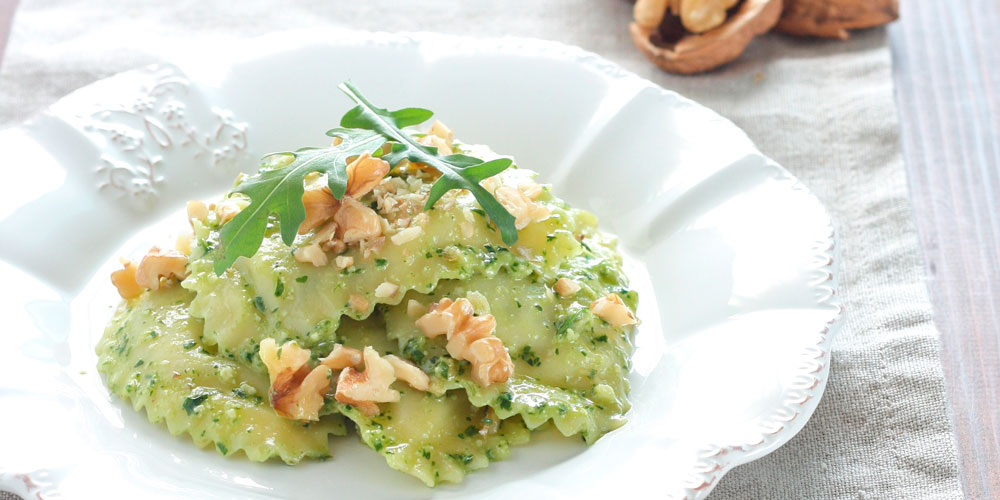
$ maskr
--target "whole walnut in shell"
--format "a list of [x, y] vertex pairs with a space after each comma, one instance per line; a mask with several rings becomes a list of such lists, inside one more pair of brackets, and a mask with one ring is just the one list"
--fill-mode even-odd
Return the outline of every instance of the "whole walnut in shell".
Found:
[[868, 28], [886, 24], [898, 18], [898, 0], [784, 0], [785, 6], [781, 18], [775, 27], [775, 31], [796, 35], [847, 39], [849, 35], [847, 30]]
[[708, 71], [731, 61], [739, 56], [754, 37], [772, 29], [794, 35], [847, 39], [849, 30], [880, 26], [898, 18], [898, 0], [637, 0], [634, 9], [634, 22], [629, 26], [634, 43], [653, 63], [670, 72], [688, 74]]

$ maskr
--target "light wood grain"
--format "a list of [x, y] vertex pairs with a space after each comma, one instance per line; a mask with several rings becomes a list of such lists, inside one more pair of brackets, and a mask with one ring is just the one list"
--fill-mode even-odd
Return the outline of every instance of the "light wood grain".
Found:
[[890, 28], [904, 157], [910, 181], [916, 221], [926, 259], [930, 291], [943, 344], [942, 359], [955, 426], [963, 486], [969, 498], [1000, 498], [1000, 325], [1000, 185], [1000, 4], [995, 0], [969, 0], [946, 2], [935, 0], [903, 0], [901, 20]]
[[5, 52], [6, 47], [6, 43], [10, 33], [10, 28], [18, 4], [18, 0], [0, 0], [0, 61], [2, 61], [2, 57]]

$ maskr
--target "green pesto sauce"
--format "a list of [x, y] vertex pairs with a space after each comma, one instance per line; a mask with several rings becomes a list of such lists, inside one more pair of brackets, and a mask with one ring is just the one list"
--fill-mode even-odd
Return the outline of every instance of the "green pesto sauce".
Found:
[[329, 456], [328, 435], [345, 435], [346, 431], [340, 416], [331, 416], [309, 426], [279, 417], [265, 400], [268, 388], [268, 379], [242, 364], [204, 349], [192, 349], [189, 344], [197, 345], [202, 334], [202, 321], [190, 317], [188, 310], [193, 294], [177, 286], [147, 293], [120, 306], [97, 346], [98, 370], [102, 373], [111, 392], [130, 402], [135, 410], [145, 409], [150, 422], [165, 422], [172, 434], [188, 433], [200, 448], [213, 443], [224, 455], [242, 449], [251, 460], [262, 461], [274, 457], [295, 464], [305, 457], [320, 458]]
[[[615, 328], [590, 313], [589, 304], [607, 293], [618, 293], [633, 311], [638, 300], [622, 271], [614, 240], [598, 232], [593, 215], [567, 206], [545, 190], [540, 199], [552, 215], [521, 230], [517, 246], [507, 249], [470, 196], [460, 196], [453, 205], [427, 210], [428, 221], [418, 238], [399, 246], [388, 241], [376, 254], [366, 257], [354, 247], [345, 254], [354, 258], [354, 265], [342, 270], [332, 264], [319, 268], [296, 261], [272, 224], [257, 255], [240, 259], [220, 277], [211, 265], [219, 227], [195, 224], [198, 243], [189, 264], [190, 275], [181, 285], [146, 293], [120, 307], [98, 346], [99, 366], [111, 391], [177, 433], [187, 432], [200, 447], [212, 443], [223, 456], [242, 450], [254, 461], [277, 457], [289, 463], [329, 454], [327, 436], [344, 434], [343, 417], [353, 421], [363, 442], [386, 459], [389, 466], [414, 476], [428, 485], [461, 481], [465, 474], [508, 456], [512, 446], [528, 442], [530, 431], [551, 422], [565, 436], [580, 435], [588, 444], [625, 423], [633, 329]], [[320, 422], [307, 425], [278, 417], [267, 402], [268, 377], [258, 354], [261, 339], [293, 340], [312, 351], [313, 364], [337, 343], [360, 348], [367, 346], [411, 360], [431, 376], [431, 389], [425, 394], [396, 381], [401, 401], [380, 404], [381, 414], [371, 418], [327, 395]], [[515, 367], [512, 379], [483, 388], [471, 380], [469, 364], [447, 356], [444, 338], [426, 339], [407, 312], [408, 299], [427, 305], [443, 298], [470, 297], [480, 314], [491, 313], [497, 318], [496, 334], [507, 348]], [[582, 285], [575, 297], [562, 298], [552, 290], [558, 278], [572, 278]], [[395, 283], [401, 289], [393, 297], [376, 298], [373, 291], [383, 282]], [[369, 307], [356, 311], [348, 304], [353, 293], [368, 301]], [[475, 229], [471, 237], [459, 231], [459, 221], [468, 221], [470, 211]]]

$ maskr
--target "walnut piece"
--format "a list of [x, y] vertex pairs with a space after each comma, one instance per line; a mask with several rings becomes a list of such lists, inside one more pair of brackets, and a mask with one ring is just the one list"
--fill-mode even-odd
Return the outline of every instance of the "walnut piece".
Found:
[[437, 149], [437, 154], [441, 156], [446, 156], [454, 153], [452, 149], [445, 140], [435, 135], [427, 135], [418, 139], [417, 142], [425, 146], [433, 147]]
[[422, 391], [427, 391], [429, 386], [429, 376], [413, 363], [391, 354], [383, 357], [383, 359], [390, 363], [393, 367], [395, 376], [399, 379], [404, 381], [413, 388]]
[[442, 122], [436, 119], [428, 133], [441, 138], [449, 148], [453, 148], [453, 131]]
[[349, 164], [347, 166], [348, 181], [346, 191], [346, 196], [357, 199], [368, 193], [377, 185], [378, 185], [389, 171], [390, 167], [387, 162], [379, 158], [372, 157], [369, 153], [365, 153]]
[[214, 210], [219, 224], [225, 224], [236, 216], [241, 211], [249, 205], [250, 200], [244, 196], [240, 195], [232, 195], [215, 205]]
[[270, 402], [276, 413], [286, 418], [300, 420], [315, 421], [319, 419], [319, 411], [323, 405], [324, 396], [329, 392], [332, 372], [330, 368], [322, 364], [310, 370], [308, 364], [311, 354], [310, 350], [301, 348], [293, 341], [285, 342], [279, 349], [274, 339], [265, 337], [260, 344], [259, 356], [267, 368], [271, 384], [269, 391]]
[[444, 297], [441, 301], [432, 305], [427, 313], [417, 319], [416, 324], [427, 337], [432, 338], [446, 334], [447, 342], [446, 349], [453, 358], [469, 361], [472, 365], [472, 374], [475, 381], [486, 388], [493, 383], [506, 381], [513, 373], [513, 364], [508, 353], [499, 338], [494, 336], [496, 321], [492, 314], [474, 316], [474, 307], [468, 299], [461, 298], [456, 301]]
[[679, 4], [680, 8], [679, 16], [685, 29], [693, 33], [703, 33], [721, 25], [726, 19], [726, 11], [737, 4], [739, 0], [680, 0]]
[[396, 295], [400, 288], [399, 285], [392, 283], [387, 281], [382, 283], [375, 288], [374, 292], [374, 296], [381, 299], [390, 298]]
[[374, 210], [352, 198], [345, 198], [339, 210], [334, 214], [334, 219], [338, 225], [337, 236], [348, 245], [374, 239], [382, 234], [382, 229], [380, 217]]
[[160, 278], [168, 280], [174, 279], [183, 280], [188, 274], [186, 267], [188, 261], [187, 257], [177, 250], [164, 250], [154, 246], [149, 251], [141, 260], [135, 272], [135, 280], [138, 285], [149, 290], [158, 290], [161, 284]]
[[140, 296], [144, 289], [136, 281], [137, 264], [132, 260], [121, 258], [120, 261], [124, 268], [111, 272], [111, 280], [121, 297], [127, 300]]
[[337, 238], [336, 234], [339, 227], [335, 221], [328, 221], [315, 231], [310, 241], [320, 246], [324, 251], [328, 251], [337, 254], [343, 253], [346, 249], [346, 244], [341, 240]]
[[775, 31], [802, 36], [810, 36], [845, 39], [849, 37], [848, 30], [868, 28], [886, 24], [897, 19], [899, 15], [898, 0], [784, 0], [784, 9], [780, 19], [775, 27]]
[[209, 211], [207, 205], [203, 202], [196, 200], [187, 201], [186, 207], [187, 215], [189, 222], [193, 224], [195, 220], [205, 223], [208, 219]]
[[[378, 354], [369, 346], [363, 351], [336, 344], [328, 356], [320, 360], [321, 364], [333, 370], [343, 370], [339, 378], [335, 398], [339, 401], [356, 406], [365, 414], [370, 416], [379, 414], [378, 402], [398, 401], [398, 392], [388, 388], [396, 378], [402, 380], [415, 389], [424, 391], [428, 389], [430, 380], [426, 373], [409, 361], [390, 355], [379, 358]], [[361, 373], [355, 369], [361, 366], [363, 361], [366, 369]]]
[[631, 310], [625, 305], [620, 296], [614, 293], [610, 293], [605, 296], [598, 299], [591, 303], [590, 308], [591, 312], [613, 326], [618, 327], [637, 324], [637, 320]]
[[530, 183], [525, 183], [518, 186], [519, 191], [530, 200], [535, 200], [544, 192], [544, 188], [540, 184], [533, 182], [528, 182]]
[[418, 143], [423, 145], [437, 148], [437, 154], [441, 156], [449, 155], [454, 153], [453, 146], [453, 131], [437, 119], [429, 131], [427, 135], [418, 139]]
[[496, 198], [515, 218], [515, 226], [517, 230], [523, 229], [531, 223], [541, 221], [547, 219], [551, 214], [548, 208], [528, 197], [521, 189], [508, 186], [501, 186], [496, 189], [494, 193]]
[[399, 246], [414, 240], [420, 236], [423, 232], [423, 228], [419, 226], [413, 226], [400, 230], [390, 238], [393, 244]]
[[[298, 234], [304, 234], [322, 225], [336, 215], [340, 208], [343, 200], [337, 200], [333, 195], [327, 183], [327, 175], [316, 175], [305, 178], [302, 200], [305, 211], [305, 218], [298, 228]], [[378, 185], [389, 171], [389, 165], [385, 161], [365, 153], [347, 165], [346, 169], [348, 176], [345, 197], [356, 200], [369, 192]]]
[[316, 267], [322, 267], [328, 265], [328, 258], [318, 243], [311, 243], [307, 245], [293, 250], [293, 257], [299, 262], [311, 264]]
[[637, 24], [648, 29], [654, 29], [659, 27], [667, 13], [677, 16], [685, 29], [692, 33], [703, 33], [720, 25], [725, 21], [727, 10], [736, 5], [740, 0], [638, 0], [634, 6], [633, 15]]
[[502, 382], [508, 380], [513, 373], [513, 365], [508, 353], [500, 339], [494, 336], [479, 338], [471, 343], [465, 351], [468, 359], [472, 365], [472, 378], [484, 388], [495, 382]]
[[337, 256], [335, 259], [335, 264], [337, 268], [341, 270], [345, 269], [354, 265], [354, 258], [351, 256]]
[[407, 315], [411, 318], [416, 319], [422, 316], [428, 312], [428, 307], [416, 300], [410, 299], [407, 303]]
[[337, 343], [326, 357], [321, 359], [320, 363], [334, 370], [340, 370], [349, 367], [355, 367], [360, 366], [363, 360], [362, 351], [349, 347]]
[[311, 230], [321, 225], [335, 214], [340, 205], [340, 203], [333, 195], [328, 186], [320, 184], [317, 182], [309, 182], [306, 186], [301, 198], [305, 211], [305, 218], [298, 228], [298, 234], [306, 234]]
[[636, 23], [640, 26], [650, 29], [656, 29], [661, 23], [668, 10], [672, 8], [672, 0], [637, 0], [633, 8], [633, 16]]
[[363, 296], [358, 294], [351, 294], [348, 299], [348, 304], [352, 310], [361, 313], [367, 311], [370, 306], [370, 302]]
[[[634, 9], [635, 20], [630, 27], [633, 42], [653, 63], [670, 72], [688, 74], [704, 72], [722, 65], [738, 57], [754, 37], [768, 31], [777, 23], [782, 11], [782, 0], [745, 0], [738, 2], [731, 0], [670, 0], [666, 2], [651, 0], [639, 0]], [[653, 12], [663, 4], [674, 15], [653, 16]], [[678, 22], [678, 15], [680, 25], [669, 24]]]
[[559, 296], [563, 298], [573, 296], [581, 289], [581, 285], [574, 280], [566, 278], [559, 278], [556, 282], [553, 288]]
[[393, 366], [387, 361], [381, 358], [373, 348], [367, 346], [363, 352], [365, 369], [362, 373], [351, 367], [347, 367], [342, 370], [338, 379], [335, 397], [337, 401], [355, 406], [367, 416], [373, 416], [378, 415], [380, 411], [376, 403], [385, 402], [398, 402], [400, 397], [399, 391], [389, 388], [396, 378]]

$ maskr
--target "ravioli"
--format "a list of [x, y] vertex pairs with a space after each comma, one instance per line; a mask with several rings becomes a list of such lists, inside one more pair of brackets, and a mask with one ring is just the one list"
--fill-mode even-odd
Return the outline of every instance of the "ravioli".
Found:
[[105, 375], [108, 388], [119, 397], [131, 401], [135, 410], [145, 409], [150, 422], [165, 422], [172, 434], [187, 433], [200, 448], [212, 444], [224, 456], [242, 450], [251, 460], [262, 461], [275, 457], [293, 465], [304, 458], [324, 458], [329, 456], [329, 435], [346, 435], [342, 416], [336, 415], [308, 424], [282, 418], [275, 414], [266, 401], [268, 383], [265, 377], [232, 360], [209, 351], [199, 342], [202, 332], [201, 321], [191, 317], [188, 310], [193, 294], [177, 286], [148, 293], [119, 308], [97, 346], [98, 370]]
[[[341, 318], [365, 319], [379, 303], [397, 304], [407, 290], [433, 291], [440, 279], [466, 279], [479, 274], [489, 276], [506, 267], [527, 269], [524, 261], [507, 252], [497, 252], [503, 246], [497, 234], [487, 230], [477, 231], [474, 238], [463, 238], [455, 228], [455, 221], [468, 207], [457, 204], [449, 210], [429, 210], [429, 222], [419, 238], [403, 245], [386, 244], [379, 253], [365, 258], [359, 250], [353, 249], [343, 254], [352, 258], [355, 264], [342, 270], [332, 265], [320, 267], [296, 261], [276, 230], [267, 235], [259, 251], [251, 258], [240, 258], [233, 267], [220, 277], [214, 274], [210, 252], [191, 261], [191, 274], [182, 285], [198, 294], [191, 307], [192, 314], [205, 320], [205, 341], [238, 358], [253, 360], [260, 340], [270, 337], [282, 340], [294, 339], [305, 347], [329, 351]], [[374, 297], [374, 290], [384, 281], [398, 285], [402, 288], [396, 296], [385, 298]], [[370, 304], [362, 310], [353, 309], [349, 303], [352, 293], [362, 297]], [[204, 242], [217, 238], [217, 232], [205, 232]], [[474, 215], [480, 225], [486, 226], [480, 215]]]
[[374, 417], [367, 417], [348, 405], [338, 404], [337, 409], [353, 421], [363, 442], [384, 457], [391, 468], [413, 475], [430, 487], [443, 482], [460, 483], [467, 473], [487, 467], [490, 462], [509, 458], [512, 446], [525, 443], [529, 440], [529, 431], [519, 417], [501, 420], [484, 409], [472, 405], [462, 391], [449, 391], [442, 396], [402, 389], [400, 402], [383, 404], [381, 414]]
[[[472, 405], [462, 390], [444, 391], [439, 385], [434, 392], [426, 393], [410, 389], [399, 381], [392, 386], [401, 393], [401, 401], [382, 405], [379, 416], [368, 417], [350, 406], [330, 401], [326, 411], [341, 413], [353, 421], [363, 442], [384, 457], [391, 468], [413, 475], [429, 486], [445, 482], [458, 483], [470, 472], [487, 467], [489, 462], [508, 458], [512, 446], [525, 443], [529, 440], [529, 432], [521, 419], [517, 417], [501, 420], [494, 412]], [[357, 348], [371, 346], [383, 353], [391, 353], [396, 343], [387, 337], [381, 317], [377, 315], [364, 321], [344, 320], [338, 332], [338, 339], [346, 345]]]
[[[514, 447], [529, 442], [531, 432], [550, 423], [563, 434], [591, 443], [625, 423], [637, 296], [628, 286], [614, 238], [599, 232], [595, 216], [570, 206], [533, 181], [534, 173], [513, 167], [481, 182], [516, 218], [518, 243], [506, 246], [496, 226], [468, 190], [449, 191], [429, 210], [424, 207], [437, 176], [418, 164], [378, 177], [350, 203], [379, 217], [378, 236], [350, 245], [341, 221], [330, 214], [322, 225], [302, 230], [291, 248], [282, 241], [278, 219], [270, 217], [260, 248], [217, 276], [214, 267], [226, 218], [218, 211], [192, 219], [194, 240], [183, 276], [153, 274], [155, 286], [122, 304], [96, 348], [109, 390], [177, 434], [187, 432], [198, 446], [213, 444], [225, 456], [241, 450], [252, 460], [280, 459], [289, 464], [329, 456], [329, 436], [346, 434], [345, 423], [392, 468], [414, 476], [428, 486], [461, 482], [467, 474], [510, 456]], [[496, 325], [469, 342], [487, 338], [503, 353], [501, 378], [486, 380], [472, 376], [482, 354], [453, 357], [445, 346], [453, 332], [430, 338], [417, 323], [424, 313], [445, 299], [469, 301], [476, 316], [492, 318]], [[600, 300], [611, 300], [631, 322], [616, 322], [594, 307]], [[460, 147], [483, 158], [496, 156], [482, 147]], [[321, 392], [297, 399], [307, 380]], [[431, 141], [438, 148], [453, 146], [443, 135]], [[330, 246], [319, 247], [321, 233], [344, 241], [322, 240]], [[363, 160], [377, 167], [382, 160], [367, 155]], [[374, 399], [356, 401], [356, 394], [372, 394]], [[328, 207], [334, 214], [347, 198]], [[312, 258], [298, 253], [312, 246]], [[260, 343], [268, 345], [265, 364]], [[354, 383], [352, 396], [341, 390]]]
[[[410, 292], [406, 299], [428, 303], [442, 297], [460, 297], [472, 294], [485, 299], [491, 313], [497, 318], [497, 334], [511, 354], [517, 374], [508, 383], [482, 388], [469, 375], [467, 362], [455, 360], [446, 354], [443, 338], [427, 339], [401, 306], [390, 308], [386, 315], [387, 335], [396, 340], [403, 355], [418, 363], [445, 388], [464, 388], [475, 406], [490, 406], [502, 418], [519, 414], [531, 429], [551, 420], [564, 435], [580, 434], [590, 443], [605, 433], [622, 425], [629, 406], [627, 399], [629, 358], [634, 346], [628, 332], [614, 328], [592, 314], [584, 303], [589, 303], [583, 290], [573, 298], [560, 298], [540, 278], [524, 279], [502, 272], [491, 278], [479, 277], [460, 282], [442, 282], [431, 296]], [[606, 288], [599, 280], [591, 280], [592, 290]]]

